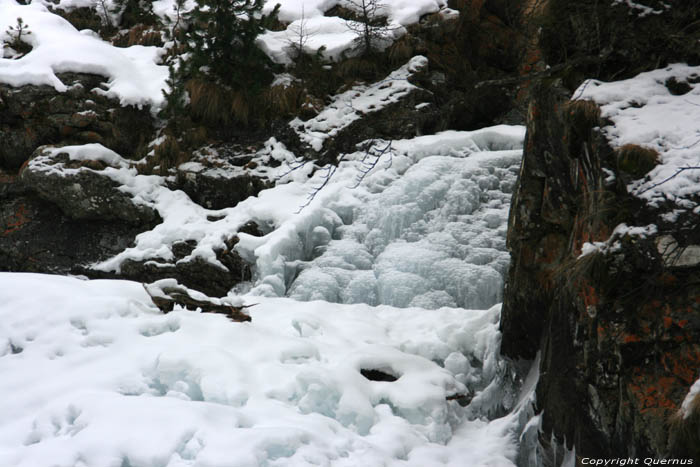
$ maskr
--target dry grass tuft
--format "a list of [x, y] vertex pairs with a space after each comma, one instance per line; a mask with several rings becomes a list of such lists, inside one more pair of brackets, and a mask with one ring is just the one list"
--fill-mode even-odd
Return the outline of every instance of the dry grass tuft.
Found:
[[381, 69], [376, 62], [365, 57], [353, 57], [345, 60], [337, 66], [338, 73], [345, 79], [374, 79]]
[[627, 174], [636, 179], [641, 178], [659, 164], [659, 153], [653, 149], [631, 144], [627, 144], [617, 149], [616, 151], [618, 170]]
[[154, 156], [149, 164], [150, 168], [153, 169], [154, 167], [159, 166], [161, 174], [166, 174], [168, 170], [177, 166], [187, 161], [189, 157], [181, 148], [180, 144], [175, 137], [168, 135], [162, 143], [155, 147], [154, 152]]
[[185, 86], [190, 98], [190, 104], [192, 115], [195, 119], [211, 125], [223, 125], [230, 124], [233, 116], [232, 109], [233, 105], [231, 91], [215, 83], [200, 79], [192, 79], [187, 82]]
[[700, 445], [697, 443], [700, 438], [700, 392], [692, 400], [686, 414], [680, 410], [673, 415], [669, 421], [669, 442], [672, 455], [679, 457], [683, 457], [700, 458]]
[[412, 38], [410, 34], [406, 34], [390, 46], [388, 50], [388, 54], [389, 62], [393, 65], [397, 65], [406, 63], [411, 58], [415, 55], [415, 49], [412, 43]]
[[600, 125], [600, 117], [601, 115], [599, 106], [594, 101], [588, 100], [574, 100], [566, 103], [564, 109], [570, 124], [582, 133]]
[[270, 87], [265, 93], [264, 98], [271, 115], [284, 117], [295, 116], [297, 115], [306, 95], [304, 89], [296, 83], [286, 85], [279, 85]]

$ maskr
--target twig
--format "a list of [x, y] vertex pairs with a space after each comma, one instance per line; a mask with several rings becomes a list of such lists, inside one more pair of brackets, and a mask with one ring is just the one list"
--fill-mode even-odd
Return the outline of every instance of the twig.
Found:
[[519, 76], [506, 78], [482, 81], [475, 84], [474, 88], [477, 89], [486, 86], [500, 86], [517, 84], [536, 79], [546, 78], [555, 74], [569, 67], [591, 64], [595, 64], [605, 60], [610, 55], [611, 51], [603, 51], [600, 55], [594, 56], [581, 57], [577, 59], [573, 59], [563, 63], [549, 67], [545, 70], [534, 72]]
[[677, 176], [681, 173], [688, 170], [700, 170], [700, 166], [687, 166], [685, 167], [678, 168], [676, 172], [670, 176], [663, 180], [648, 187], [640, 192], [637, 193], [638, 196], [661, 185], [669, 181]]
[[[386, 169], [389, 169], [392, 165], [393, 160], [392, 141], [388, 142], [386, 146], [380, 149], [376, 148], [376, 141], [373, 140], [365, 146], [365, 154], [360, 163], [359, 173], [356, 178], [356, 183], [350, 188], [354, 189], [358, 187], [369, 173], [376, 167], [383, 155], [389, 153], [390, 157]], [[323, 180], [321, 184], [312, 188], [312, 191], [308, 194], [306, 202], [295, 212], [298, 214], [305, 208], [311, 204], [316, 197], [328, 184], [336, 172], [341, 162], [345, 161], [347, 154], [343, 154], [338, 160], [336, 165], [330, 164], [326, 165], [322, 170], [326, 171], [325, 175], [322, 175]]]
[[384, 154], [389, 153], [389, 159], [387, 167], [384, 169], [388, 169], [392, 166], [393, 158], [393, 154], [392, 147], [393, 141], [390, 141], [383, 149], [377, 149], [373, 140], [370, 145], [368, 145], [364, 156], [361, 162], [361, 167], [358, 169], [359, 173], [356, 177], [356, 183], [350, 188], [354, 189], [358, 187], [369, 173], [375, 168]]

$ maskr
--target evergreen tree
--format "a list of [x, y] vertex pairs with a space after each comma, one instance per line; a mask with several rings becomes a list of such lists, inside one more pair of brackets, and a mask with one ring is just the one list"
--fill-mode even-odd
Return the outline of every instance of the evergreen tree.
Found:
[[169, 91], [163, 90], [163, 95], [165, 99], [165, 106], [159, 115], [164, 118], [170, 119], [173, 125], [177, 126], [177, 118], [185, 114], [186, 98], [186, 94], [183, 75], [184, 63], [181, 57], [178, 57], [177, 64], [172, 61], [168, 64], [169, 76], [165, 83], [170, 87]]
[[112, 13], [119, 19], [119, 23], [122, 28], [129, 28], [137, 24], [155, 25], [157, 17], [153, 11], [153, 3], [149, 0], [114, 0]]
[[272, 63], [266, 55], [255, 43], [257, 36], [265, 31], [265, 25], [276, 18], [279, 4], [269, 16], [262, 15], [264, 0], [199, 0], [197, 5], [190, 15], [190, 27], [187, 33], [187, 49], [190, 55], [187, 61], [188, 74], [193, 77], [201, 77], [228, 86], [232, 89], [250, 96], [256, 94], [273, 80]]

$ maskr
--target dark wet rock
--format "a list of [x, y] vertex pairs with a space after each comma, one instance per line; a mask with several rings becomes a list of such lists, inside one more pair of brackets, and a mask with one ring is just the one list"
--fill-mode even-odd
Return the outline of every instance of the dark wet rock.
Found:
[[[323, 162], [334, 162], [340, 154], [358, 151], [357, 145], [365, 140], [380, 139], [387, 140], [411, 138], [422, 134], [431, 133], [439, 120], [439, 112], [436, 106], [432, 105], [433, 97], [431, 93], [421, 88], [415, 88], [397, 102], [388, 105], [376, 111], [364, 114], [360, 119], [355, 121], [338, 131], [334, 137], [326, 139], [320, 154], [313, 156]], [[419, 104], [428, 104], [423, 106]]]
[[244, 148], [234, 145], [209, 148], [204, 154], [200, 154], [191, 161], [178, 167], [175, 186], [185, 192], [194, 201], [204, 207], [211, 209], [221, 209], [235, 206], [240, 202], [274, 185], [267, 173], [270, 163], [269, 158], [261, 158], [257, 155], [255, 147]]
[[[260, 225], [254, 221], [247, 221], [243, 226], [238, 229], [238, 232], [247, 234], [251, 235], [255, 237], [260, 237], [264, 235], [264, 233]], [[234, 246], [229, 246], [230, 249]]]
[[68, 155], [59, 151], [52, 153], [54, 148], [40, 147], [24, 167], [20, 174], [20, 180], [27, 187], [34, 190], [42, 198], [56, 205], [68, 216], [74, 219], [120, 220], [133, 224], [148, 224], [158, 219], [158, 215], [151, 207], [134, 202], [131, 196], [120, 189], [121, 185], [104, 171], [106, 164], [98, 160], [78, 161], [71, 161]]
[[92, 91], [106, 80], [101, 76], [87, 74], [64, 73], [57, 75], [69, 89], [62, 93], [49, 86], [26, 86], [15, 88], [0, 83], [0, 139], [3, 143], [0, 147], [0, 167], [16, 170], [28, 159], [38, 146], [50, 144], [73, 144], [100, 143], [127, 158], [140, 158], [153, 131], [153, 121], [148, 109], [139, 109], [133, 106], [123, 107], [117, 102]]
[[361, 369], [360, 372], [365, 378], [371, 381], [384, 382], [394, 382], [399, 379], [386, 371], [375, 369]]
[[185, 192], [194, 201], [204, 207], [211, 209], [221, 209], [234, 206], [251, 196], [255, 196], [261, 191], [272, 186], [270, 182], [254, 175], [246, 174], [229, 177], [225, 175], [208, 172], [196, 172], [178, 169], [177, 186]]
[[174, 263], [160, 262], [156, 264], [155, 260], [142, 261], [126, 260], [121, 266], [120, 274], [93, 271], [85, 273], [95, 277], [118, 277], [143, 282], [154, 282], [162, 279], [173, 278], [187, 287], [201, 292], [210, 297], [224, 297], [235, 284], [252, 279], [251, 266], [239, 256], [237, 252], [229, 250], [217, 252], [217, 257], [223, 265], [217, 265], [198, 257], [178, 261]]
[[92, 220], [76, 220], [67, 216], [53, 204], [49, 203], [30, 193], [19, 194], [20, 189], [13, 190], [11, 198], [2, 196], [4, 183], [0, 182], [0, 270], [5, 271], [54, 273], [58, 274], [79, 273], [79, 266], [101, 261], [113, 256], [131, 245], [136, 235], [141, 232], [142, 228], [116, 221]]
[[89, 29], [98, 32], [104, 27], [102, 21], [95, 8], [87, 7], [81, 7], [68, 10], [57, 8], [52, 8], [51, 10], [68, 21], [78, 30]]
[[[650, 207], [627, 192], [624, 173], [620, 172], [617, 153], [597, 128], [601, 125], [595, 105], [587, 102], [567, 102], [558, 88], [543, 84], [532, 93], [523, 163], [511, 208], [508, 238], [512, 259], [506, 285], [501, 324], [503, 335], [502, 352], [509, 357], [530, 359], [541, 353], [540, 378], [537, 389], [537, 406], [543, 413], [542, 445], [564, 443], [581, 457], [664, 457], [690, 449], [687, 441], [674, 441], [671, 421], [698, 374], [700, 363], [700, 263], [697, 219], [681, 218], [671, 223], [664, 218], [667, 207]], [[656, 225], [644, 236], [613, 232], [622, 223], [632, 226]], [[582, 256], [583, 244], [603, 241], [601, 248]], [[672, 252], [683, 252], [681, 263]]]

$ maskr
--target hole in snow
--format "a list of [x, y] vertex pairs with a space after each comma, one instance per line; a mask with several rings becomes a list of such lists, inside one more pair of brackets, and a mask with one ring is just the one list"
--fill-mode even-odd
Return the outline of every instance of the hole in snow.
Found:
[[360, 372], [364, 377], [371, 381], [388, 382], [393, 382], [399, 378], [389, 373], [384, 369], [381, 370], [377, 369], [361, 369]]
[[19, 345], [17, 345], [11, 341], [10, 342], [10, 350], [12, 354], [18, 354], [23, 352], [24, 348]]

